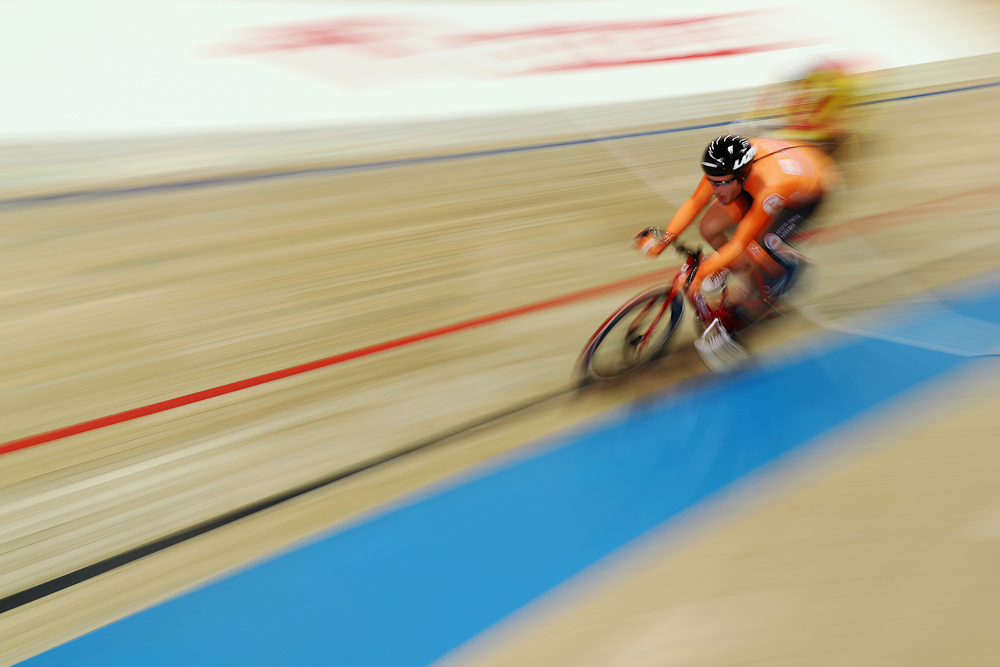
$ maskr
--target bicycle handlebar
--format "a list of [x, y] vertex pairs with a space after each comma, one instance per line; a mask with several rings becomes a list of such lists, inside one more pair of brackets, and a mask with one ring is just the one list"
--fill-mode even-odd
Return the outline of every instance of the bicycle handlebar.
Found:
[[676, 251], [680, 254], [686, 254], [693, 260], [693, 264], [689, 273], [685, 281], [685, 289], [691, 284], [698, 271], [702, 254], [702, 246], [696, 246], [692, 248], [679, 243], [674, 245]]
[[702, 250], [701, 246], [697, 246], [693, 248], [684, 245], [680, 243], [675, 243], [674, 246], [675, 250], [680, 254], [685, 254], [697, 257], [702, 254]]

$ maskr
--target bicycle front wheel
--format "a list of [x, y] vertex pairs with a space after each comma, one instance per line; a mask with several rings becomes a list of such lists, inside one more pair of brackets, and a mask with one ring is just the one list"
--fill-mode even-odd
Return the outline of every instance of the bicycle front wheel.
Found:
[[581, 355], [577, 369], [577, 381], [584, 382], [591, 380], [607, 380], [621, 375], [665, 354], [670, 339], [678, 328], [684, 309], [684, 301], [682, 295], [676, 295], [668, 302], [670, 287], [662, 287], [647, 291], [631, 299], [615, 312], [594, 335]]

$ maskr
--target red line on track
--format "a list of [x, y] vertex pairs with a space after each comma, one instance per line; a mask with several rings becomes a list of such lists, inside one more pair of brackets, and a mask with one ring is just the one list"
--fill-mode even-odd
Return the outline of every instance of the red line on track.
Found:
[[1000, 203], [989, 196], [1000, 192], [1000, 183], [958, 194], [918, 203], [833, 225], [823, 227], [802, 235], [802, 240], [807, 240], [814, 244], [832, 243], [856, 235], [865, 235], [906, 224], [910, 224], [937, 214], [973, 210]]
[[[133, 420], [308, 372], [429, 339], [589, 298], [633, 284], [650, 281], [661, 276], [665, 277], [676, 271], [678, 267], [671, 267], [522, 306], [516, 307], [350, 351], [322, 359], [193, 393], [0, 444], [0, 455]], [[804, 236], [816, 244], [832, 243], [854, 234], [867, 234], [918, 220], [934, 214], [963, 208], [961, 200], [1000, 192], [1000, 183], [940, 199], [919, 203], [821, 228]]]
[[315, 370], [402, 346], [529, 313], [583, 300], [633, 284], [644, 282], [676, 272], [677, 267], [667, 268], [542, 301], [501, 311], [365, 347], [318, 360], [159, 402], [0, 444], [0, 455], [166, 411]]

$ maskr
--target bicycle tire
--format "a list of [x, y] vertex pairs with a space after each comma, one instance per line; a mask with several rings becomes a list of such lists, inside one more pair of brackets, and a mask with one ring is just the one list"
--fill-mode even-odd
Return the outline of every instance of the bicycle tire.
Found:
[[[652, 289], [635, 296], [620, 307], [593, 335], [581, 354], [575, 373], [576, 384], [581, 385], [593, 381], [603, 381], [618, 377], [665, 355], [668, 343], [676, 331], [683, 315], [685, 303], [682, 295], [675, 295], [670, 305], [659, 303], [669, 297], [670, 286]], [[649, 333], [643, 349], [639, 350], [629, 329], [641, 329], [643, 325], [636, 326], [636, 322], [628, 323], [626, 331], [627, 339], [616, 343], [612, 334], [631, 312], [636, 319], [644, 318], [650, 313], [657, 313], [663, 308], [662, 316], [655, 326], [656, 330]], [[609, 351], [613, 360], [618, 352], [621, 359], [610, 368], [595, 360], [603, 348]], [[630, 346], [634, 352], [630, 359]]]

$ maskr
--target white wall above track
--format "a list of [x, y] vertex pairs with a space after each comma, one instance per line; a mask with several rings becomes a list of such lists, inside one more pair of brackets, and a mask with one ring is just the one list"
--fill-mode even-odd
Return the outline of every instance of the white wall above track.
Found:
[[437, 119], [637, 101], [753, 87], [773, 80], [776, 72], [817, 53], [850, 53], [870, 67], [896, 67], [1000, 51], [1000, 40], [979, 21], [890, 0], [814, 3], [801, 0], [722, 0], [708, 4], [685, 0], [661, 1], [441, 4], [410, 2], [404, 4], [142, 0], [36, 0], [0, 2], [0, 91], [0, 143], [15, 144], [71, 139], [321, 127]]

